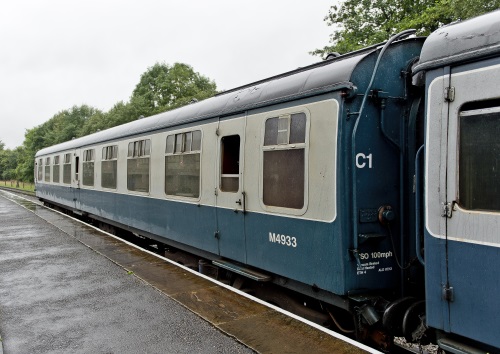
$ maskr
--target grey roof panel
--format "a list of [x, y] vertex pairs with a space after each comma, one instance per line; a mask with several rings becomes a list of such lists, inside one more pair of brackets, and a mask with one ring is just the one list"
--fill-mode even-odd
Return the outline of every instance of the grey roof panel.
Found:
[[101, 143], [144, 133], [151, 132], [191, 122], [228, 115], [295, 99], [319, 94], [348, 86], [351, 74], [357, 64], [373, 50], [350, 55], [346, 55], [334, 60], [326, 61], [303, 68], [253, 84], [221, 94], [211, 98], [176, 109], [138, 120], [40, 150], [35, 156], [39, 156]]
[[431, 69], [442, 66], [446, 66], [487, 56], [500, 53], [500, 9], [493, 12], [461, 22], [457, 22], [440, 28], [431, 34], [426, 40], [422, 49], [419, 64], [414, 68], [414, 72]]

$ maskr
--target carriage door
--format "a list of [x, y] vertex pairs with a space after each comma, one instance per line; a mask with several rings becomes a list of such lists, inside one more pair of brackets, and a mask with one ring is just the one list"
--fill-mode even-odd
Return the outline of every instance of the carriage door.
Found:
[[218, 239], [219, 255], [242, 262], [246, 261], [244, 221], [245, 203], [245, 195], [243, 187], [244, 150], [245, 138], [245, 117], [240, 118], [220, 119], [218, 128], [216, 168], [217, 174], [215, 191], [216, 195], [217, 228], [216, 237]]
[[479, 64], [452, 68], [450, 78], [450, 87], [454, 94], [448, 97], [448, 130], [446, 176], [446, 199], [443, 206], [443, 217], [446, 221], [447, 282], [444, 286], [443, 296], [449, 307], [449, 323], [451, 331], [487, 343], [498, 343], [498, 330], [500, 326], [500, 317], [497, 311], [500, 286], [498, 271], [500, 264], [500, 86], [497, 81], [500, 76], [500, 64], [494, 65], [490, 62], [489, 66]]
[[72, 169], [71, 188], [72, 186], [73, 196], [74, 206], [76, 209], [80, 209], [80, 189], [81, 169], [81, 165], [80, 150], [75, 150], [73, 154]]

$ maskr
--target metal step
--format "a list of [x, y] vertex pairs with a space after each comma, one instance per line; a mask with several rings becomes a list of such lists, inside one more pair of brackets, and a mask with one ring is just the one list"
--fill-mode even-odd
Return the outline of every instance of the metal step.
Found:
[[450, 353], [459, 354], [485, 354], [485, 351], [477, 349], [468, 345], [459, 342], [449, 338], [442, 338], [437, 340], [439, 347]]
[[231, 271], [256, 281], [261, 282], [267, 282], [272, 279], [270, 275], [263, 273], [257, 271], [246, 267], [229, 262], [225, 260], [219, 259], [221, 260], [213, 260], [212, 263], [217, 266]]

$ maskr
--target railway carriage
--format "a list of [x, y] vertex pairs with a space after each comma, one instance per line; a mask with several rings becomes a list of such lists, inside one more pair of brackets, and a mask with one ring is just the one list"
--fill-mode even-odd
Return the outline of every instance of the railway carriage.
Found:
[[391, 346], [392, 336], [404, 336], [409, 340], [437, 340], [442, 347], [453, 352], [466, 352], [466, 345], [487, 350], [498, 348], [498, 315], [499, 215], [500, 91], [496, 82], [500, 75], [500, 12], [495, 12], [479, 18], [444, 27], [426, 39], [410, 37], [408, 30], [385, 43], [344, 55], [333, 55], [323, 62], [244, 86], [197, 103], [43, 149], [35, 155], [36, 195], [45, 202], [193, 254], [216, 267], [253, 284], [275, 284], [311, 299], [315, 308], [323, 308], [337, 328], [384, 347]]
[[[460, 343], [467, 343], [467, 338], [492, 345], [487, 351], [498, 352], [500, 347], [499, 335], [500, 321], [498, 300], [499, 288], [500, 247], [500, 89], [498, 82], [500, 75], [500, 13], [499, 11], [438, 30], [427, 39], [416, 72], [425, 71], [426, 105], [425, 188], [425, 254], [427, 317], [428, 325], [441, 330], [439, 342], [443, 348], [452, 352], [466, 351]], [[452, 333], [458, 337], [450, 336], [444, 333]]]

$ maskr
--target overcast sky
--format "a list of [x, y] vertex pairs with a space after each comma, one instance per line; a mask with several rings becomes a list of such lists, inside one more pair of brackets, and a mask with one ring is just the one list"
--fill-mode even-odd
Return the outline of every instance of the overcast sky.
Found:
[[0, 7], [0, 139], [10, 149], [22, 144], [25, 131], [46, 121], [60, 111], [76, 105], [86, 104], [107, 112], [118, 101], [128, 101], [142, 73], [157, 62], [171, 64], [178, 62], [189, 64], [198, 72], [215, 81], [219, 90], [229, 89], [319, 61], [307, 52], [327, 45], [332, 30], [323, 20], [334, 0], [314, 0], [310, 1], [270, 0], [236, 1], [232, 0], [140, 0], [16, 0], [2, 2]]

